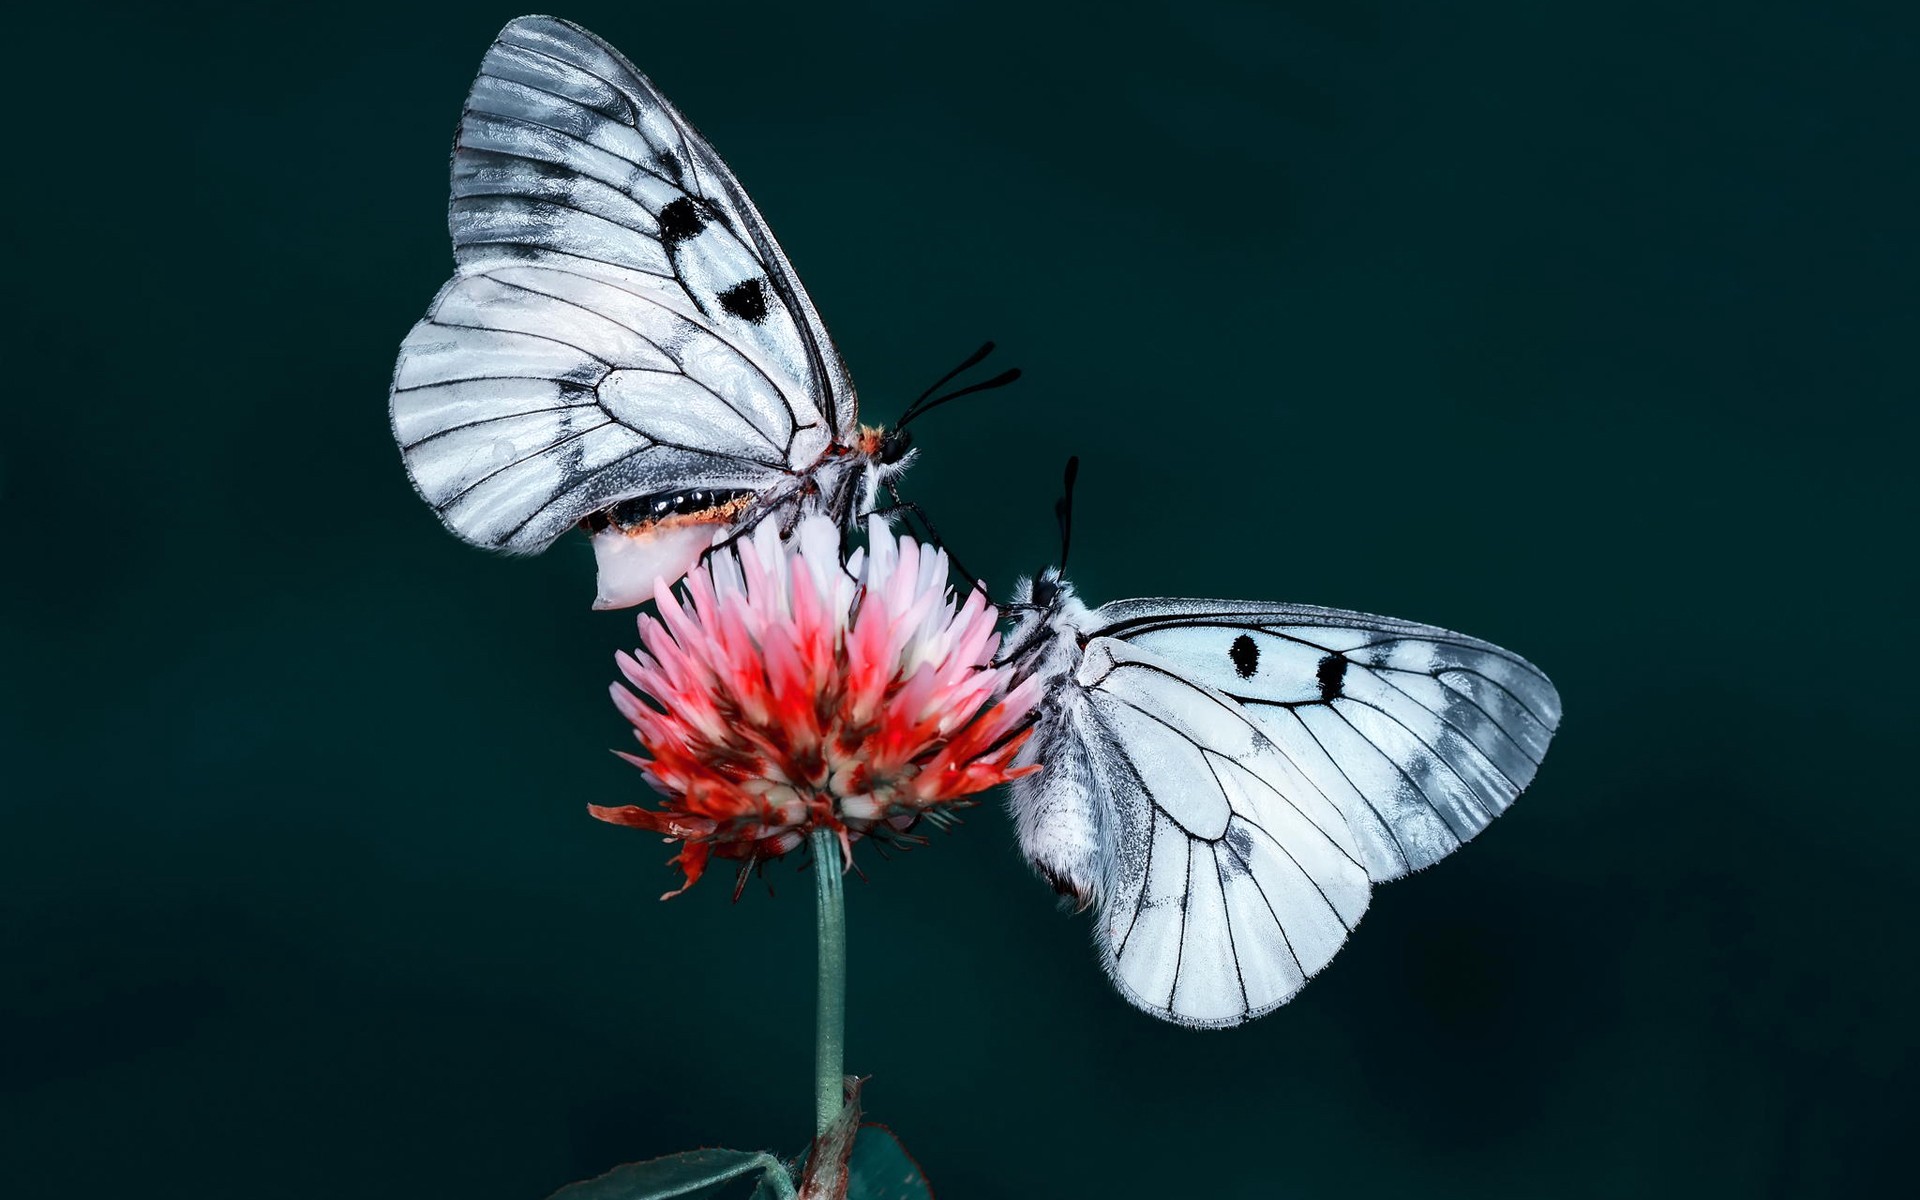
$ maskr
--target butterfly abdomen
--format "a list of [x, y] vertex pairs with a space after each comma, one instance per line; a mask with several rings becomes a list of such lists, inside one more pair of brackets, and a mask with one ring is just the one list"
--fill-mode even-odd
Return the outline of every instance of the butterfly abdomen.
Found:
[[1106, 858], [1102, 850], [1101, 814], [1093, 789], [1097, 786], [1087, 762], [1080, 756], [1059, 753], [1060, 722], [1072, 718], [1056, 706], [1046, 714], [1022, 758], [1046, 764], [1041, 772], [1015, 780], [1010, 786], [1010, 805], [1021, 850], [1032, 867], [1061, 895], [1073, 901], [1076, 911], [1083, 911], [1098, 900], [1102, 892], [1102, 866]]
[[683, 516], [701, 520], [730, 520], [744, 509], [754, 493], [745, 489], [693, 489], [634, 497], [588, 515], [580, 524], [585, 531], [596, 534], [612, 525], [628, 532], [635, 532], [672, 517]]
[[1097, 789], [1101, 786], [1087, 757], [1073, 750], [1083, 739], [1085, 693], [1072, 678], [1080, 656], [1078, 627], [1088, 618], [1088, 610], [1056, 575], [1037, 581], [1020, 580], [1015, 589], [1016, 604], [1032, 604], [1036, 599], [1036, 582], [1045, 586], [1043, 607], [1015, 623], [1007, 642], [1022, 678], [1038, 677], [1048, 692], [1035, 733], [1022, 753], [1022, 761], [1044, 764], [1041, 772], [1015, 780], [1010, 786], [1010, 805], [1023, 854], [1036, 871], [1081, 911], [1101, 901], [1105, 894], [1110, 856], [1107, 802]]

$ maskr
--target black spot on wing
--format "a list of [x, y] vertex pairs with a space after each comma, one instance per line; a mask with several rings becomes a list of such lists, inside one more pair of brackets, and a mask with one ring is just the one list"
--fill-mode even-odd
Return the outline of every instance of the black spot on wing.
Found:
[[668, 152], [662, 152], [654, 158], [654, 165], [660, 173], [677, 184], [684, 185], [684, 170], [677, 157]]
[[1230, 820], [1224, 839], [1232, 853], [1228, 859], [1220, 861], [1222, 880], [1252, 873], [1247, 865], [1254, 851], [1253, 836], [1243, 823]]
[[661, 239], [669, 249], [700, 234], [706, 227], [707, 223], [698, 206], [691, 198], [681, 197], [664, 206], [658, 216]]
[[1320, 689], [1322, 702], [1330, 702], [1342, 696], [1345, 675], [1349, 661], [1343, 655], [1337, 653], [1328, 655], [1319, 662], [1316, 674]]
[[762, 322], [768, 313], [764, 279], [755, 278], [746, 280], [727, 289], [718, 295], [722, 308], [730, 314], [756, 324]]
[[1259, 658], [1259, 647], [1251, 637], [1242, 633], [1232, 643], [1229, 651], [1231, 659], [1240, 678], [1244, 679], [1251, 678], [1257, 669]]

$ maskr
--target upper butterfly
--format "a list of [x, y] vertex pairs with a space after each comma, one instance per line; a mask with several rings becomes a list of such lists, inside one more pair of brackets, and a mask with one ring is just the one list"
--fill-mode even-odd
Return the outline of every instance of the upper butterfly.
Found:
[[488, 50], [463, 112], [452, 156], [449, 222], [458, 269], [401, 345], [390, 396], [393, 429], [414, 485], [450, 530], [471, 544], [517, 554], [539, 552], [577, 524], [591, 531], [601, 576], [596, 607], [620, 607], [649, 599], [656, 580], [673, 581], [718, 539], [776, 514], [789, 523], [806, 511], [823, 511], [844, 527], [867, 509], [910, 455], [906, 435], [858, 426], [853, 385], [809, 298], [752, 202], [712, 148], [627, 59], [592, 33], [554, 17], [528, 16], [510, 22]]
[[1145, 598], [1087, 608], [1055, 567], [1015, 587], [1006, 658], [1046, 688], [1034, 732], [1018, 761], [1043, 767], [1011, 783], [1011, 808], [1023, 854], [1061, 892], [1093, 907], [1104, 966], [1124, 997], [1152, 1015], [1191, 1026], [1235, 1026], [1285, 1003], [1334, 956], [1368, 906], [1371, 886], [1431, 865], [1483, 830], [1531, 782], [1561, 717], [1560, 699], [1546, 676], [1519, 656], [1468, 636], [1396, 619], [1297, 604]]

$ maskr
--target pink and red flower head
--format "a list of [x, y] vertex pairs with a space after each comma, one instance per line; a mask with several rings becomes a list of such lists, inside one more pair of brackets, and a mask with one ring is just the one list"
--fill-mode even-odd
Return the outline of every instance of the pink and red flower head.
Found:
[[666, 799], [661, 809], [590, 807], [599, 819], [652, 830], [684, 843], [675, 859], [691, 887], [714, 855], [755, 863], [798, 848], [815, 829], [833, 830], [849, 856], [853, 839], [906, 830], [923, 816], [1037, 768], [1012, 766], [1040, 691], [1029, 681], [1009, 690], [1010, 668], [995, 665], [997, 611], [978, 588], [956, 603], [944, 554], [869, 520], [867, 546], [842, 560], [840, 532], [829, 520], [808, 518], [783, 542], [770, 520], [739, 544], [711, 555], [688, 574], [680, 597], [663, 583], [654, 585], [659, 617], [639, 617], [641, 648], [616, 660], [635, 693], [615, 683], [613, 700], [632, 725], [646, 756], [623, 754]]

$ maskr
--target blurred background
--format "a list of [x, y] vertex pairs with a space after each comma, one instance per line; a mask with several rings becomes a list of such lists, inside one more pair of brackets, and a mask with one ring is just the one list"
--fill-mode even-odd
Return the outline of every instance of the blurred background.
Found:
[[[850, 1067], [947, 1199], [1046, 1196], [1856, 1196], [1907, 1161], [1913, 1060], [1911, 546], [1917, 184], [1912, 12], [1853, 3], [1341, 3], [652, 5], [633, 1], [559, 9], [624, 49], [707, 134], [757, 198], [826, 317], [878, 422], [988, 336], [1028, 378], [928, 417], [910, 486], [970, 567], [1001, 588], [1057, 555], [1051, 508], [1065, 456], [1084, 456], [1072, 572], [1089, 601], [1158, 594], [1286, 599], [1374, 610], [1462, 629], [1516, 649], [1552, 673], [1568, 716], [1537, 783], [1506, 818], [1441, 868], [1383, 888], [1350, 948], [1291, 1006], [1233, 1033], [1193, 1033], [1142, 1017], [1111, 992], [1077, 919], [1024, 867], [996, 798], [955, 834], [851, 884]], [[810, 1132], [811, 883], [787, 864], [735, 905], [719, 875], [667, 905], [669, 849], [584, 811], [644, 799], [605, 689], [633, 616], [590, 613], [591, 552], [574, 538], [533, 562], [493, 559], [449, 537], [411, 492], [386, 428], [393, 351], [451, 268], [444, 218], [448, 142], [481, 53], [517, 7], [490, 3], [293, 7], [61, 4], [12, 19], [14, 380], [0, 433], [0, 500], [9, 515], [0, 709], [0, 1187], [12, 1195], [530, 1199], [616, 1163], [703, 1144], [798, 1151]]]

